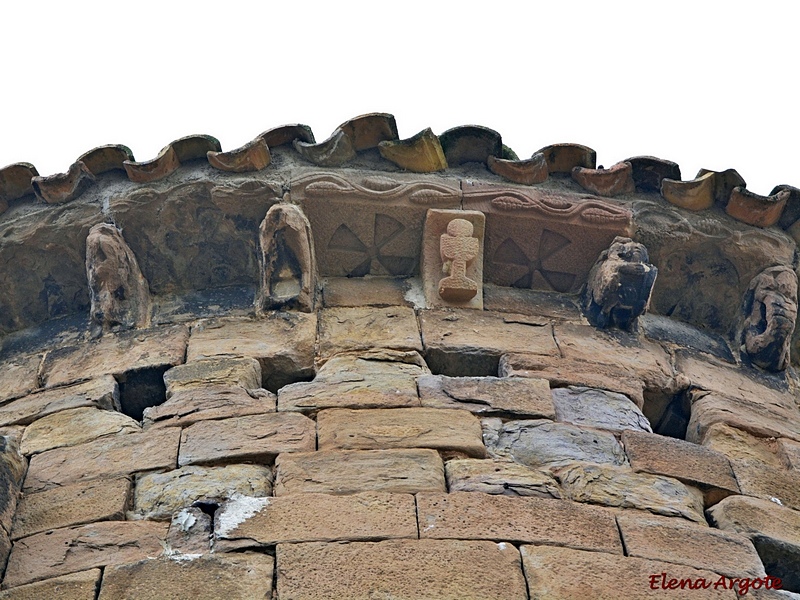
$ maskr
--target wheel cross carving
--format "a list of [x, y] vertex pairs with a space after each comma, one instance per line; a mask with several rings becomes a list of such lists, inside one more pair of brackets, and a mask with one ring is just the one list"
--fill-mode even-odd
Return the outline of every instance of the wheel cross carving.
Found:
[[347, 273], [347, 277], [360, 277], [368, 274], [374, 269], [373, 260], [378, 263], [392, 276], [410, 275], [413, 271], [416, 258], [410, 257], [388, 255], [383, 249], [406, 230], [406, 226], [389, 215], [377, 213], [374, 219], [374, 232], [372, 244], [365, 244], [346, 224], [341, 224], [333, 234], [328, 245], [328, 249], [353, 253], [362, 254], [364, 258], [358, 265]]
[[573, 287], [577, 274], [547, 269], [543, 265], [544, 261], [561, 251], [572, 243], [570, 239], [550, 230], [544, 229], [539, 240], [538, 249], [533, 258], [528, 256], [513, 239], [508, 238], [498, 246], [494, 253], [493, 262], [509, 267], [515, 278], [511, 286], [521, 288], [532, 288], [537, 273], [553, 290], [560, 292], [567, 292]]

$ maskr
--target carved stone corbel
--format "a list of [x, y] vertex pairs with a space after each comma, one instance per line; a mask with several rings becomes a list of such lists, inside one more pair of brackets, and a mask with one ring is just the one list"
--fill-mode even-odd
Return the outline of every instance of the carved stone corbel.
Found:
[[600, 328], [617, 327], [624, 330], [635, 330], [639, 317], [646, 312], [658, 270], [655, 266], [650, 264], [646, 247], [625, 237], [616, 237], [610, 247], [602, 253], [590, 271], [581, 302], [584, 314], [593, 326]]
[[147, 326], [150, 315], [150, 295], [148, 283], [141, 271], [135, 256], [118, 229], [112, 224], [102, 223], [91, 227], [86, 243], [86, 270], [91, 300], [91, 320], [105, 331], [130, 329]]
[[256, 311], [260, 313], [267, 310], [283, 307], [296, 308], [304, 312], [312, 312], [315, 306], [317, 281], [317, 269], [311, 228], [308, 220], [298, 206], [290, 204], [275, 204], [269, 210], [259, 228], [259, 239], [260, 285], [255, 301]]

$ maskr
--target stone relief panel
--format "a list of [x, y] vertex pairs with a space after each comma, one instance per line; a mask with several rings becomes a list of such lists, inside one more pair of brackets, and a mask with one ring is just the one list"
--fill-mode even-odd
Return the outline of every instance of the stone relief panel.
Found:
[[391, 177], [383, 176], [347, 175], [318, 172], [293, 180], [291, 186], [291, 200], [300, 204], [311, 224], [320, 276], [361, 277], [367, 275], [406, 277], [418, 273], [419, 255], [426, 212], [430, 208], [459, 208], [461, 195], [458, 186], [444, 179], [426, 180], [395, 175]]
[[484, 268], [487, 282], [504, 286], [571, 293], [577, 293], [586, 281], [590, 270], [602, 251], [608, 248], [615, 237], [628, 235], [631, 227], [631, 213], [626, 209], [594, 197], [589, 197], [548, 190], [512, 188], [464, 181], [463, 186], [464, 208], [486, 212], [486, 230]]

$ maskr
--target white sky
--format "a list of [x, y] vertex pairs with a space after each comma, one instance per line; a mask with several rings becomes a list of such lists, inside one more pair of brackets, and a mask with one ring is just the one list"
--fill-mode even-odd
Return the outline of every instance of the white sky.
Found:
[[359, 114], [378, 111], [394, 113], [403, 139], [430, 125], [436, 134], [457, 125], [480, 124], [497, 130], [522, 159], [550, 143], [575, 142], [593, 147], [605, 167], [630, 156], [651, 154], [679, 162], [685, 180], [693, 178], [698, 168], [737, 168], [755, 193], [766, 194], [779, 182], [800, 186], [798, 166], [798, 73], [800, 49], [797, 32], [800, 5], [792, 2], [612, 2], [435, 2], [215, 2], [160, 0], [45, 2], [6, 2], [0, 12], [0, 51], [3, 79], [0, 95], [0, 166], [21, 161], [32, 162], [43, 176], [64, 171], [82, 153], [100, 144], [121, 143], [131, 147], [137, 160], [150, 160], [166, 143], [188, 134], [207, 133], [219, 138], [225, 151], [236, 148], [270, 127], [297, 122], [309, 124], [320, 142], [340, 123]]

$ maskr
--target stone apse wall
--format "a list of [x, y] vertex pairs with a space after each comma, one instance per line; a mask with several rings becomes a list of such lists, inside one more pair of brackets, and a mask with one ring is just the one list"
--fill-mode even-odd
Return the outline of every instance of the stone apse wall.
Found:
[[279, 127], [228, 153], [209, 135], [177, 139], [149, 162], [136, 162], [125, 146], [106, 146], [86, 153], [65, 173], [42, 178], [27, 162], [0, 169], [0, 526], [1, 598], [115, 599], [220, 598], [494, 598], [800, 598], [800, 423], [795, 336], [800, 190], [781, 184], [768, 196], [754, 195], [735, 171], [702, 172], [685, 182], [676, 163], [638, 156], [603, 169], [591, 149], [572, 144], [550, 146], [520, 161], [493, 130], [471, 126], [399, 140], [392, 116], [373, 113], [347, 121], [321, 144], [301, 125]]

